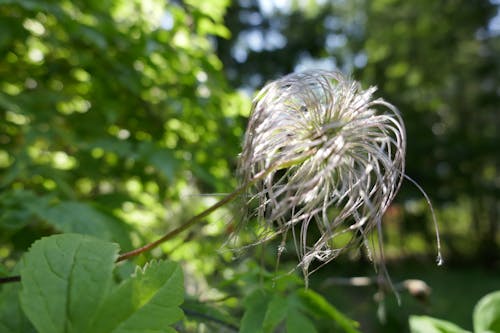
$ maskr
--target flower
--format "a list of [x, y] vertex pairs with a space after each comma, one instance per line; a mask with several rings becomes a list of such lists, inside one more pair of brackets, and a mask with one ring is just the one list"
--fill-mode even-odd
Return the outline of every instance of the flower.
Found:
[[[248, 185], [246, 194], [247, 222], [254, 216], [263, 228], [258, 242], [263, 242], [279, 235], [283, 236], [283, 242], [279, 249], [279, 254], [284, 248], [285, 238], [292, 233], [301, 268], [307, 278], [310, 265], [315, 259], [325, 264], [333, 259], [348, 246], [366, 238], [367, 233], [380, 224], [382, 216], [397, 193], [404, 176], [406, 141], [405, 128], [400, 114], [394, 106], [380, 98], [374, 99], [375, 86], [363, 91], [360, 84], [338, 72], [311, 71], [302, 73], [291, 74], [267, 84], [255, 97], [237, 170], [242, 183]], [[347, 235], [349, 241], [341, 241], [341, 235]]]

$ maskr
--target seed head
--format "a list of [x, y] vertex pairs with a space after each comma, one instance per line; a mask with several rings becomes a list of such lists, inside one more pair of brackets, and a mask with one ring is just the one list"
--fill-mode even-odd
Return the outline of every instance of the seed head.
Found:
[[[374, 99], [375, 86], [364, 91], [359, 84], [338, 72], [310, 71], [305, 73], [291, 74], [266, 85], [255, 97], [245, 137], [243, 150], [239, 160], [238, 173], [243, 184], [250, 184], [246, 198], [248, 212], [246, 221], [256, 217], [264, 231], [259, 235], [259, 243], [281, 234], [284, 240], [292, 232], [299, 261], [299, 265], [307, 277], [311, 263], [315, 260], [326, 263], [334, 258], [349, 245], [363, 239], [368, 232], [381, 223], [381, 218], [399, 189], [404, 173], [406, 141], [404, 125], [399, 113], [395, 107], [381, 99]], [[343, 234], [351, 235], [351, 241], [339, 243], [337, 239]]]

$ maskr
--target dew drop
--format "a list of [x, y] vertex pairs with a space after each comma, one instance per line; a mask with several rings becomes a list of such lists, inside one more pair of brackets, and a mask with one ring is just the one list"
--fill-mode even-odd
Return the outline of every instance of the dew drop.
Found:
[[437, 266], [442, 266], [444, 264], [444, 260], [441, 255], [441, 253], [439, 253], [436, 259]]

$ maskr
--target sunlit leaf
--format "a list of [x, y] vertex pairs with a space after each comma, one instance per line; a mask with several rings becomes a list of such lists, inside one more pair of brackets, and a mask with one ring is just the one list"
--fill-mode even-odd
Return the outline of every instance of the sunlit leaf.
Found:
[[176, 332], [169, 326], [182, 318], [183, 313], [179, 306], [182, 302], [184, 293], [182, 271], [177, 264], [169, 261], [153, 262], [141, 269], [137, 269], [134, 275], [117, 286], [113, 280], [113, 271], [118, 251], [118, 246], [89, 236], [73, 234], [63, 234], [44, 238], [34, 243], [22, 261], [21, 275], [22, 289], [20, 294], [21, 306], [26, 315], [40, 333], [85, 332], [108, 333]]
[[175, 262], [163, 262], [152, 262], [142, 269], [138, 269], [135, 274], [112, 291], [101, 305], [92, 326], [95, 333], [104, 333], [111, 332], [115, 333], [148, 332], [176, 332], [168, 326], [183, 318], [183, 313], [179, 306], [183, 301], [184, 296], [182, 271]]
[[92, 237], [73, 234], [63, 234], [41, 239], [33, 244], [24, 257], [21, 268], [22, 290], [20, 295], [21, 305], [26, 315], [40, 333], [77, 332], [87, 332], [91, 331], [89, 318], [94, 317], [96, 309], [103, 300], [112, 284], [112, 271], [118, 252], [118, 246]]
[[474, 309], [473, 315], [474, 331], [477, 332], [500, 332], [500, 291], [496, 291], [488, 294], [482, 298], [477, 304]]
[[344, 331], [348, 333], [357, 333], [361, 332], [358, 330], [359, 324], [346, 316], [339, 311], [324, 298], [324, 297], [310, 289], [305, 290], [301, 290], [297, 292], [298, 295], [305, 308], [311, 315], [319, 318], [324, 317], [330, 318], [332, 320]]
[[409, 320], [410, 328], [410, 333], [471, 333], [465, 330], [450, 322], [426, 316], [411, 316]]

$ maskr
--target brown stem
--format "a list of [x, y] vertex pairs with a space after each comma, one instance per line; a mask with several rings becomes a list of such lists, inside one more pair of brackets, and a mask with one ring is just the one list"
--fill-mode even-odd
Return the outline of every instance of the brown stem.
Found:
[[[170, 239], [189, 228], [214, 211], [235, 199], [239, 195], [244, 192], [247, 188], [259, 180], [265, 177], [273, 171], [279, 169], [284, 163], [282, 162], [273, 164], [266, 169], [257, 174], [249, 181], [240, 186], [240, 187], [213, 205], [197, 215], [193, 217], [175, 229], [169, 232], [157, 240], [144, 246], [122, 254], [117, 258], [116, 263], [133, 257], [150, 250]], [[309, 156], [313, 153], [309, 152], [306, 156]]]
[[117, 258], [116, 263], [130, 258], [152, 249], [164, 242], [174, 237], [189, 228], [214, 211], [235, 199], [239, 195], [246, 189], [248, 185], [244, 185], [239, 188], [233, 192], [229, 194], [219, 201], [207, 209], [195, 216], [190, 219], [175, 229], [169, 232], [157, 240], [148, 244], [144, 246], [122, 254]]
[[18, 274], [17, 276], [3, 277], [0, 278], [0, 284], [16, 282], [20, 282], [21, 278]]

